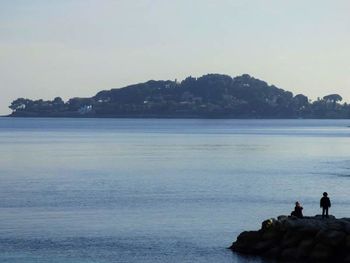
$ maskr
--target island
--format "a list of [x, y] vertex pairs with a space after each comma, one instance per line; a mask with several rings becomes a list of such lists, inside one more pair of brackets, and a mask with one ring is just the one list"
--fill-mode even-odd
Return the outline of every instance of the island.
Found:
[[292, 216], [280, 216], [276, 219], [272, 218], [264, 221], [261, 226], [261, 229], [256, 231], [245, 231], [240, 234], [230, 248], [235, 252], [252, 255], [256, 255], [282, 262], [350, 262], [350, 218], [337, 219], [333, 216], [324, 219], [319, 215], [314, 217], [309, 217], [299, 218]]
[[49, 100], [21, 98], [15, 99], [9, 107], [12, 111], [9, 117], [82, 117], [145, 118], [257, 118], [263, 119], [272, 118], [299, 118], [338, 119], [350, 118], [350, 105], [341, 102], [343, 98], [337, 94], [331, 94], [313, 101], [303, 94], [292, 95], [294, 94], [246, 74], [232, 78], [228, 75], [216, 74], [208, 74], [198, 78], [188, 77], [180, 82], [176, 80], [157, 81], [153, 80], [120, 88], [100, 91], [95, 96], [87, 98], [74, 98], [64, 101], [59, 97]]

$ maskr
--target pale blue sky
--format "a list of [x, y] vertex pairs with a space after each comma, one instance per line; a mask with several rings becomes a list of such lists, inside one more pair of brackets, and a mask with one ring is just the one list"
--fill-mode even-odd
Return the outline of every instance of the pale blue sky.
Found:
[[76, 96], [91, 96], [101, 90], [119, 87], [152, 79], [182, 79], [189, 75], [198, 76], [208, 73], [221, 73], [233, 76], [246, 73], [296, 93], [304, 93], [313, 99], [331, 93], [338, 93], [350, 102], [350, 0], [292, 0], [240, 0], [171, 0], [130, 0], [126, 1], [90, 0], [0, 0], [0, 114], [9, 113], [7, 107], [14, 98], [21, 97], [51, 99], [59, 95], [65, 99]]

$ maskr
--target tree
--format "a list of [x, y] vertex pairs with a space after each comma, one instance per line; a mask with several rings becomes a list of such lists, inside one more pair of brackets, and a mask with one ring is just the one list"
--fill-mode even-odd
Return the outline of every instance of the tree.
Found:
[[343, 98], [340, 95], [336, 94], [329, 94], [331, 95], [324, 96], [323, 99], [324, 101], [325, 99], [326, 103], [332, 103], [332, 108], [335, 109], [336, 105], [336, 104], [338, 101], [342, 101]]
[[308, 97], [302, 94], [299, 94], [295, 96], [294, 99], [299, 108], [304, 107], [306, 107], [309, 103]]
[[61, 105], [65, 103], [64, 102], [61, 97], [56, 97], [55, 99], [54, 97], [53, 104]]
[[9, 107], [11, 110], [16, 111], [25, 110], [32, 101], [28, 99], [23, 98], [19, 98], [15, 100], [14, 100]]
[[335, 103], [339, 101], [342, 101], [343, 98], [340, 95], [336, 94], [332, 94], [328, 95], [323, 97], [323, 98], [325, 101]]

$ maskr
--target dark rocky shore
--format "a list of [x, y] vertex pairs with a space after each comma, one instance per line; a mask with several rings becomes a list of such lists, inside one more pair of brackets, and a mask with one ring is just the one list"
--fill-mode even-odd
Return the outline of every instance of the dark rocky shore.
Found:
[[305, 217], [301, 219], [295, 217], [279, 216], [278, 219], [268, 219], [263, 222], [260, 230], [256, 231], [245, 231], [240, 234], [230, 248], [235, 252], [252, 255], [256, 255], [284, 262], [350, 262], [350, 218], [337, 219], [331, 215], [328, 219], [322, 219], [322, 216], [309, 217]]

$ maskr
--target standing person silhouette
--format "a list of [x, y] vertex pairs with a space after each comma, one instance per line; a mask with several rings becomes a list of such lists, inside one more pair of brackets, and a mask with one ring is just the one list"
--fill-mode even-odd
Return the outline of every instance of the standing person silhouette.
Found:
[[327, 219], [329, 217], [328, 214], [328, 210], [331, 206], [331, 203], [329, 197], [328, 199], [328, 194], [329, 193], [325, 192], [324, 191], [323, 196], [320, 200], [320, 206], [322, 209], [322, 220], [326, 215]]

